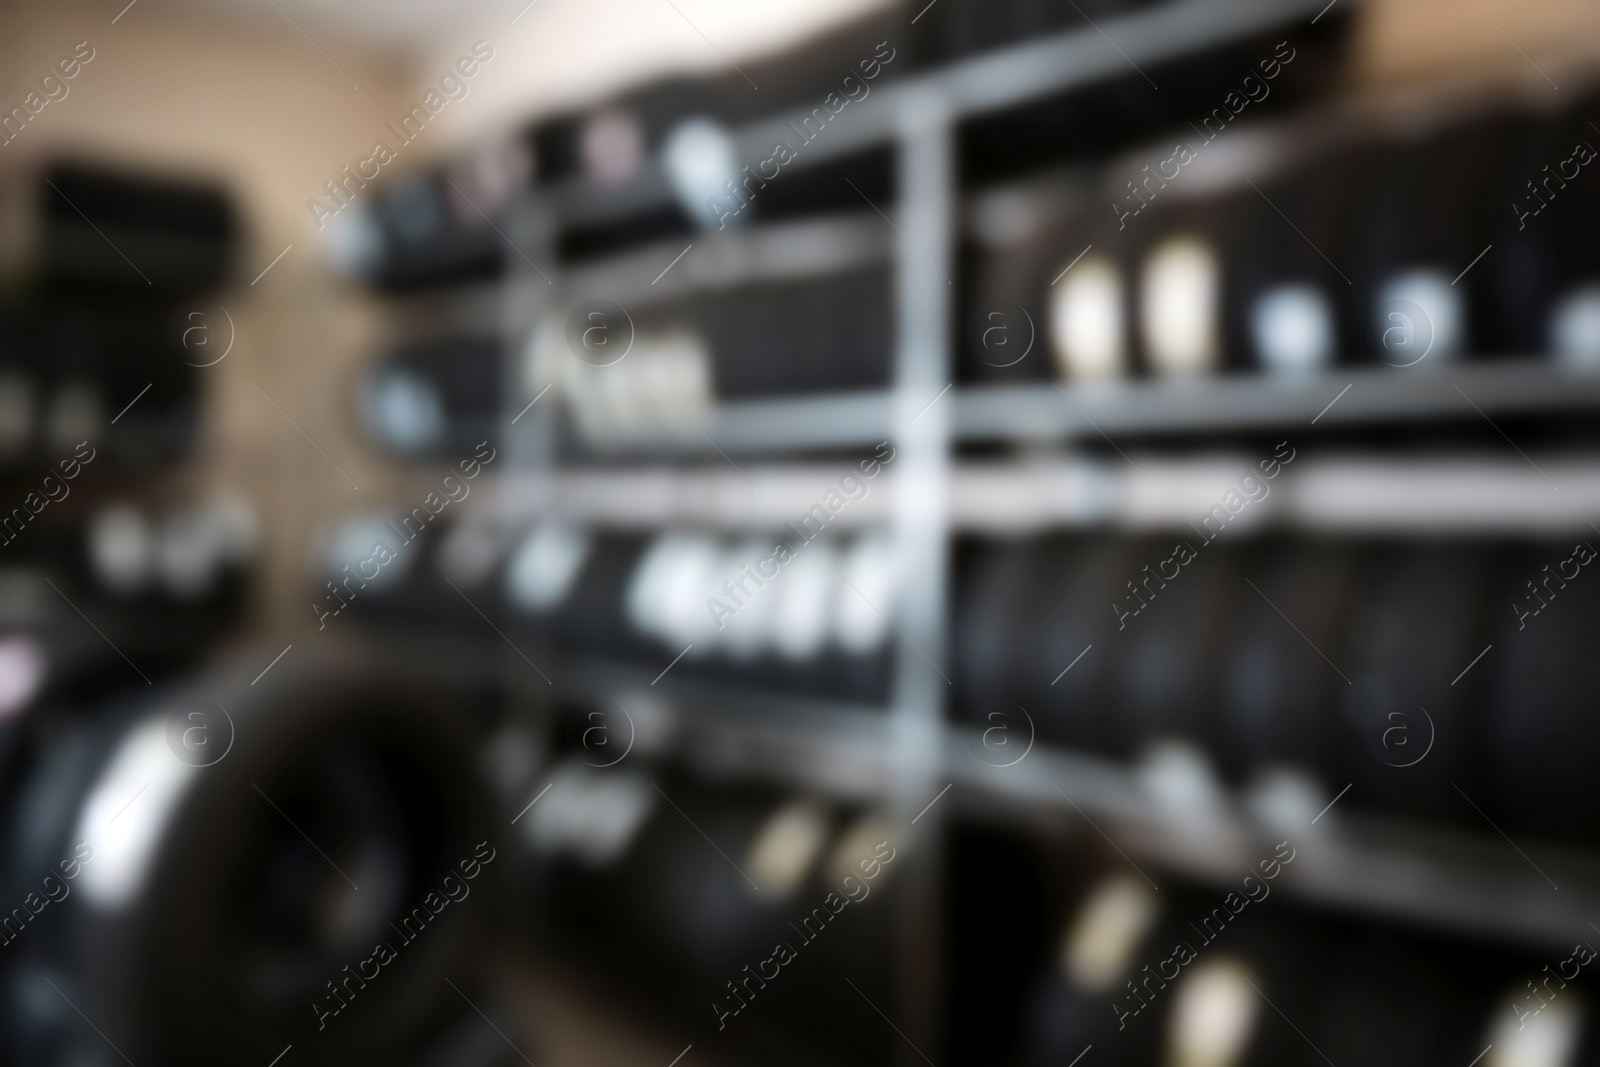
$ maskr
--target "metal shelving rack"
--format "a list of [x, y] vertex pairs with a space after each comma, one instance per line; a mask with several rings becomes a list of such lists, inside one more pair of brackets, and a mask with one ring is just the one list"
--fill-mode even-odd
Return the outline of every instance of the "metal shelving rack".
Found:
[[[1571, 376], [1537, 359], [1465, 364], [1440, 372], [1341, 370], [1292, 383], [1240, 376], [1184, 385], [1140, 381], [1110, 388], [1041, 385], [952, 388], [954, 269], [961, 199], [955, 163], [955, 124], [965, 119], [1274, 27], [1304, 24], [1325, 7], [1325, 0], [1180, 0], [888, 84], [791, 165], [805, 168], [870, 147], [894, 145], [899, 200], [883, 207], [892, 230], [871, 214], [807, 221], [830, 232], [825, 262], [784, 260], [785, 225], [698, 236], [694, 260], [680, 264], [669, 290], [715, 289], [754, 277], [772, 281], [839, 266], [891, 261], [897, 342], [888, 390], [717, 404], [690, 435], [619, 442], [604, 473], [559, 462], [555, 403], [528, 408], [511, 430], [515, 464], [483, 511], [523, 520], [553, 511], [604, 520], [622, 515], [592, 502], [607, 477], [664, 486], [657, 499], [683, 501], [683, 486], [699, 480], [723, 510], [692, 509], [700, 522], [761, 525], [772, 504], [735, 485], [721, 457], [838, 451], [890, 439], [895, 443], [894, 486], [867, 520], [893, 529], [904, 569], [894, 621], [900, 633], [889, 702], [884, 709], [802, 699], [671, 677], [650, 692], [674, 726], [666, 753], [851, 799], [887, 802], [919, 858], [899, 874], [912, 894], [899, 914], [901, 997], [895, 1013], [920, 1048], [939, 1056], [943, 951], [938, 942], [938, 829], [946, 813], [964, 808], [1016, 819], [1052, 812], [1076, 828], [1092, 816], [1129, 854], [1194, 878], [1227, 880], [1268, 834], [1235, 804], [1208, 825], [1175, 822], [1123, 767], [1041, 746], [1017, 767], [997, 771], [972, 757], [968, 732], [945, 722], [949, 555], [965, 492], [982, 480], [955, 463], [958, 444], [971, 441], [1094, 440], [1103, 433], [1140, 435], [1339, 426], [1474, 416], [1468, 400], [1490, 415], [1600, 409], [1600, 377]], [[1335, 815], [1307, 831], [1306, 855], [1283, 886], [1305, 898], [1531, 944], [1558, 946], [1589, 930], [1585, 916], [1600, 913], [1600, 858], [1538, 849], [1563, 888], [1559, 897], [1496, 836]], [[670, 200], [666, 178], [653, 162], [631, 185], [604, 192], [570, 181], [522, 204], [509, 234], [519, 249], [504, 300], [504, 327], [517, 353], [546, 308], [599, 295], [624, 304], [678, 248], [654, 246], [563, 274], [553, 266], [556, 229], [622, 219]], [[587, 660], [558, 670], [557, 690], [578, 697], [613, 697], [650, 683], [635, 666]], [[795, 113], [733, 131], [740, 158], [759, 158]], [[528, 380], [514, 359], [507, 390], [509, 415], [523, 410], [548, 383]], [[1600, 485], [1590, 485], [1557, 526], [1600, 515]], [[657, 513], [641, 504], [632, 525], [676, 521], [670, 503]], [[912, 825], [911, 820], [950, 781], [963, 787]], [[1045, 506], [1039, 524], [1066, 521]], [[997, 476], [1017, 475], [1022, 466], [1001, 464]], [[1594, 469], [1581, 455], [1572, 468]]]

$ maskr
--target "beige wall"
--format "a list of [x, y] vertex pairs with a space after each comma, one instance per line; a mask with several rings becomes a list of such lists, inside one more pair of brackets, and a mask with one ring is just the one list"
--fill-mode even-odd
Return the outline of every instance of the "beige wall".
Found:
[[1552, 92], [1572, 89], [1569, 78], [1579, 68], [1592, 67], [1600, 53], [1600, 7], [1591, 0], [1373, 0], [1362, 11], [1357, 53], [1358, 77], [1365, 86], [1380, 88], [1415, 84], [1432, 80], [1483, 80], [1527, 85]]
[[[731, 62], [747, 69], [765, 57], [841, 24], [890, 7], [895, 0], [758, 0], [601, 0], [536, 0], [513, 24], [509, 21], [527, 0], [508, 0], [497, 20], [481, 16], [472, 21], [473, 37], [481, 37], [512, 59], [483, 80], [478, 104], [460, 125], [444, 132], [444, 141], [459, 141], [489, 134], [537, 115], [583, 104], [672, 74], [720, 75], [732, 72]], [[453, 38], [429, 43], [423, 66], [440, 70], [455, 57], [459, 42]]]

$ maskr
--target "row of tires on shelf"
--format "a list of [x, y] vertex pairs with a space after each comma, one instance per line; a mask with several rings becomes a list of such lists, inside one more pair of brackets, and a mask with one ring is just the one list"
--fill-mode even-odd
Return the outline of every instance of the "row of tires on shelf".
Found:
[[455, 616], [481, 626], [473, 604], [500, 612], [509, 632], [597, 658], [631, 661], [659, 670], [681, 653], [675, 672], [786, 687], [805, 693], [872, 700], [884, 693], [897, 585], [892, 542], [880, 532], [752, 535], [737, 538], [676, 529], [650, 535], [591, 530], [561, 521], [543, 521], [494, 549], [480, 549], [466, 523], [387, 568], [372, 583], [348, 584], [354, 561], [370, 553], [374, 540], [396, 541], [394, 524], [368, 516], [343, 527], [329, 542], [327, 582], [372, 616], [427, 625]]
[[4, 523], [7, 564], [0, 572], [0, 760], [6, 761], [19, 734], [12, 726], [47, 708], [79, 708], [132, 685], [141, 686], [189, 668], [235, 629], [250, 604], [258, 535], [254, 513], [239, 499], [221, 497], [154, 510], [121, 503], [76, 508], [65, 520], [46, 509], [34, 523], [20, 529]]
[[[712, 783], [662, 767], [641, 769], [636, 761], [603, 770], [612, 755], [592, 746], [553, 768], [547, 789], [517, 828], [532, 852], [533, 896], [541, 943], [601, 979], [632, 990], [643, 1005], [707, 1054], [780, 1063], [881, 1061], [898, 1039], [868, 1004], [893, 1004], [891, 925], [906, 877], [906, 841], [881, 810], [835, 804], [756, 783]], [[572, 707], [568, 718], [586, 722], [581, 708]]]
[[[584, 181], [595, 196], [636, 180], [649, 155], [660, 152], [684, 122], [697, 118], [737, 126], [792, 108], [813, 106], [864, 58], [890, 59], [863, 67], [885, 82], [981, 52], [1073, 30], [1093, 32], [1078, 11], [1041, 0], [1008, 0], [986, 3], [958, 0], [918, 11], [918, 5], [899, 4], [886, 13], [857, 20], [790, 53], [748, 68], [752, 80], [764, 86], [759, 97], [751, 93], [743, 76], [733, 72], [711, 78], [678, 78], [652, 84], [596, 107], [543, 119], [526, 136], [537, 160], [537, 180], [540, 185]], [[1080, 7], [1096, 20], [1158, 6], [1150, 0], [1096, 0]], [[686, 219], [701, 215], [700, 203], [683, 203]], [[1116, 117], [1138, 123], [1139, 109], [1125, 109]], [[1210, 80], [1228, 77], [1213, 60]], [[635, 221], [660, 228], [661, 220], [647, 216]], [[1181, 95], [1181, 87], [1171, 84], [1168, 95]], [[1158, 100], [1144, 107], [1154, 111], [1166, 102]], [[1183, 113], [1176, 103], [1167, 117]], [[756, 207], [765, 216], [766, 203]]]
[[[1209, 117], [1203, 129], [1180, 128], [1163, 150], [1108, 161], [1090, 180], [1064, 180], [993, 198], [978, 212], [962, 353], [967, 375], [977, 381], [1057, 377], [1088, 382], [1136, 377], [1190, 378], [1239, 369], [1294, 377], [1346, 362], [1428, 367], [1475, 355], [1550, 353], [1561, 364], [1588, 369], [1600, 364], [1600, 209], [1584, 189], [1600, 138], [1589, 123], [1598, 99], [1592, 94], [1553, 114], [1505, 106], [1440, 116], [1410, 138], [1332, 133], [1308, 144], [1309, 131], [1284, 128], [1232, 129]], [[1027, 359], [1031, 323], [1040, 338]]]
[[0, 309], [0, 469], [25, 469], [31, 463], [50, 465], [72, 455], [73, 445], [86, 441], [103, 451], [105, 464], [141, 469], [175, 461], [189, 454], [199, 430], [199, 366], [223, 355], [231, 342], [230, 327], [214, 307], [184, 315], [201, 304], [177, 305], [168, 322], [163, 301], [157, 309], [99, 302], [81, 294], [72, 304], [34, 303], [15, 309]]
[[1480, 1061], [1490, 1067], [1563, 1067], [1590, 1062], [1600, 1048], [1600, 989], [1592, 976], [1593, 939], [1521, 950], [1310, 908], [1283, 887], [1297, 857], [1293, 841], [1263, 845], [1259, 860], [1232, 885], [1189, 884], [1154, 870], [1160, 889], [1108, 850], [1101, 863], [1088, 848], [1054, 851], [1039, 844], [968, 825], [956, 829], [950, 854], [953, 996], [963, 1007], [954, 1024], [953, 1051], [958, 1061], [1065, 1065], [1087, 1050], [1099, 1062], [1167, 1067], [1240, 1067], [1290, 1062], [1449, 1065]]
[[18, 225], [6, 250], [17, 289], [59, 299], [90, 290], [97, 299], [148, 305], [151, 298], [206, 291], [229, 275], [243, 227], [227, 189], [211, 181], [66, 158], [49, 158], [32, 162], [20, 161], [0, 173], [13, 223]]
[[94, 446], [103, 466], [138, 472], [173, 465], [192, 453], [200, 428], [198, 380], [163, 350], [137, 352], [108, 343], [104, 368], [64, 377], [51, 373], [41, 375], [11, 359], [10, 346], [0, 337], [0, 474], [26, 480], [33, 468], [43, 477], [56, 465], [72, 459], [79, 444]]
[[221, 361], [232, 347], [234, 326], [226, 311], [201, 297], [227, 277], [238, 241], [238, 223], [227, 195], [218, 188], [82, 164], [56, 163], [7, 171], [0, 182], [22, 186], [9, 202], [32, 246], [11, 249], [12, 283], [0, 301], [0, 470], [59, 461], [79, 442], [90, 441], [108, 457], [101, 463], [140, 468], [170, 463], [186, 455], [196, 439], [199, 421], [199, 368]]
[[[1178, 752], [1219, 788], [1281, 779], [1283, 770], [1332, 794], [1350, 784], [1346, 805], [1395, 815], [1477, 823], [1476, 804], [1505, 826], [1538, 837], [1592, 841], [1600, 831], [1592, 699], [1600, 667], [1586, 644], [1600, 620], [1600, 586], [1591, 576], [1592, 539], [1569, 544], [1262, 537], [1226, 545], [1179, 534], [1175, 542], [1106, 534], [964, 542], [957, 553], [950, 663], [953, 715], [972, 726], [1120, 761]], [[546, 521], [467, 567], [467, 539], [448, 536], [364, 589], [348, 585], [348, 560], [335, 550], [330, 572], [366, 611], [427, 626], [453, 617], [481, 627], [476, 611], [494, 606], [510, 633], [570, 652], [698, 678], [866, 702], [886, 698], [891, 654], [910, 654], [893, 632], [897, 584], [893, 546], [880, 532], [791, 538], [792, 560], [774, 561], [775, 538], [732, 538], [676, 530], [645, 536], [591, 531]], [[366, 548], [381, 525], [355, 531], [338, 543]]]
[[[827, 98], [829, 109], [839, 115], [840, 89], [857, 103], [887, 83], [919, 74], [930, 66], [1006, 44], [1048, 44], [1054, 32], [1096, 33], [1083, 15], [1098, 17], [1163, 6], [1142, 0], [1104, 0], [1073, 11], [1030, 0], [982, 4], [967, 0], [913, 14], [896, 11], [865, 18], [753, 71], [764, 87], [758, 97], [736, 73], [715, 80], [680, 79], [657, 83], [585, 111], [544, 120], [531, 133], [540, 184], [573, 183], [590, 206], [557, 241], [561, 257], [571, 262], [702, 228], [765, 222], [859, 208], [862, 194], [876, 204], [894, 196], [894, 148], [885, 129], [882, 140], [839, 158], [785, 172], [782, 182], [755, 177], [758, 161], [772, 150], [761, 143], [754, 159], [742, 158], [734, 130], [794, 114], [793, 132], [809, 143], [827, 123], [815, 109]], [[1035, 92], [1020, 102], [968, 118], [956, 125], [953, 148], [960, 177], [970, 188], [1068, 160], [1116, 150], [1193, 120], [1238, 90], [1240, 77], [1270, 70], [1271, 88], [1252, 98], [1252, 114], [1305, 102], [1335, 84], [1350, 20], [1336, 9], [1320, 25], [1292, 24], [1240, 32], [1149, 66], [1091, 78], [1089, 84], [1057, 89], [1061, 65], [1041, 66], [1022, 76]], [[637, 184], [653, 155], [669, 181], [676, 202], [640, 203]], [[966, 89], [957, 85], [958, 107]]]
[[[722, 150], [734, 128], [792, 107], [812, 107], [832, 90], [846, 71], [854, 77], [844, 88], [866, 99], [860, 74], [876, 86], [938, 63], [1060, 31], [1086, 28], [1079, 13], [1034, 0], [1009, 0], [1001, 6], [952, 3], [925, 11], [871, 14], [749, 70], [763, 89], [755, 99], [744, 76], [670, 78], [580, 112], [546, 118], [518, 138], [388, 186], [371, 205], [356, 201], [354, 212], [334, 223], [334, 248], [345, 265], [377, 285], [394, 290], [492, 277], [511, 262], [489, 219], [507, 220], [515, 201], [529, 189], [581, 181], [595, 201], [636, 184], [655, 157], [671, 180], [678, 200], [622, 210], [626, 218], [556, 237], [562, 258], [580, 258], [718, 222], [702, 196], [726, 197], [725, 181], [741, 182], [738, 164]], [[888, 158], [881, 149], [777, 183], [737, 220], [779, 218], [855, 206], [846, 175], [877, 201], [888, 193]], [[1233, 53], [1188, 65], [1184, 85], [1171, 84], [1167, 97], [1196, 102], [1250, 61]], [[1151, 109], [1167, 120], [1185, 112], [1180, 101], [1116, 108], [1098, 126], [1149, 126]], [[1149, 0], [1100, 0], [1085, 7], [1098, 18], [1154, 6]], [[714, 140], [684, 136], [711, 130]]]
[[513, 374], [537, 394], [552, 384], [584, 441], [604, 445], [640, 433], [700, 441], [695, 428], [714, 401], [881, 387], [888, 382], [892, 336], [888, 275], [880, 270], [857, 270], [841, 276], [784, 285], [753, 285], [637, 312], [612, 307], [583, 316], [547, 315], [521, 349], [499, 337], [477, 333], [454, 333], [403, 342], [376, 355], [357, 388], [356, 406], [364, 430], [378, 445], [403, 456], [442, 456], [502, 431], [504, 391]]
[[1211, 780], [1247, 784], [1289, 767], [1322, 782], [1329, 796], [1351, 783], [1347, 804], [1390, 814], [1481, 822], [1473, 803], [1524, 835], [1593, 841], [1600, 830], [1593, 703], [1600, 667], [1589, 646], [1600, 619], [1600, 585], [1590, 572], [1593, 538], [1565, 544], [1440, 543], [1265, 539], [1213, 545], [1191, 533], [1171, 542], [1113, 537], [1053, 537], [969, 546], [958, 584], [952, 646], [958, 715], [974, 725], [1019, 731], [1029, 721], [1043, 741], [1123, 761], [1171, 739], [1208, 754]]
[[[1476, 824], [1475, 804], [1503, 825], [1537, 837], [1593, 841], [1600, 830], [1591, 705], [1600, 667], [1586, 645], [1600, 618], [1600, 585], [1592, 581], [1593, 543], [1432, 542], [1276, 537], [1215, 544], [1182, 535], [1174, 542], [1114, 535], [1051, 535], [1022, 541], [966, 541], [958, 549], [950, 655], [953, 716], [978, 728], [1121, 761], [1185, 752], [1184, 766], [1221, 788], [1286, 780], [1317, 784], [1329, 797], [1349, 783], [1348, 808]], [[891, 654], [909, 654], [893, 631], [897, 584], [893, 545], [879, 532], [795, 538], [792, 560], [773, 562], [773, 538], [732, 538], [675, 530], [647, 536], [597, 532], [547, 521], [466, 567], [463, 538], [449, 536], [357, 595], [355, 605], [427, 627], [450, 617], [481, 627], [476, 611], [494, 605], [508, 632], [573, 653], [635, 664], [653, 674], [672, 663], [677, 676], [865, 702], [886, 698]], [[374, 536], [369, 526], [345, 539], [351, 551]], [[348, 576], [348, 562], [336, 551], [330, 574]]]
[[[1552, 947], [1543, 955], [1310, 909], [1283, 888], [1297, 855], [1293, 841], [1267, 845], [1236, 887], [1188, 883], [1158, 870], [1159, 891], [1121, 857], [1082, 842], [1022, 837], [956, 819], [944, 850], [944, 912], [933, 918], [946, 942], [949, 1051], [956, 1063], [1066, 1064], [1092, 1046], [1096, 1059], [1114, 1064], [1225, 1067], [1312, 1060], [1319, 1051], [1337, 1063], [1448, 1065], [1469, 1062], [1487, 1046], [1492, 1067], [1564, 1067], [1590, 1061], [1600, 1039], [1589, 943]], [[762, 786], [714, 784], [664, 772], [596, 768], [581, 756], [559, 765], [520, 832], [535, 854], [534, 877], [546, 946], [640, 992], [657, 1013], [702, 1031], [710, 1050], [725, 1042], [790, 1063], [828, 1051], [847, 1062], [869, 1061], [899, 1040], [863, 1000], [888, 1010], [893, 1000], [892, 933], [912, 870], [906, 835], [888, 817]], [[793, 957], [768, 969], [776, 944], [789, 946]]]
[[[240, 497], [224, 494], [157, 505], [138, 505], [125, 500], [106, 500], [106, 493], [79, 506], [68, 483], [57, 500], [36, 493], [36, 500], [46, 502], [37, 512], [26, 508], [27, 522], [12, 514], [0, 515], [0, 544], [7, 549], [13, 576], [51, 570], [98, 599], [147, 607], [159, 602], [195, 605], [220, 597], [243, 582], [255, 559], [260, 531], [255, 510]], [[58, 505], [66, 510], [60, 517], [53, 512]], [[60, 489], [64, 483], [52, 482], [48, 486]]]

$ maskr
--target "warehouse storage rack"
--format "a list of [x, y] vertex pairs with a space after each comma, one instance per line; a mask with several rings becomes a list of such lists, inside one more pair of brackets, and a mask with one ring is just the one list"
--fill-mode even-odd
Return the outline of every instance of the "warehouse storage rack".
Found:
[[[1105, 833], [1131, 860], [1222, 886], [1287, 834], [1303, 855], [1279, 884], [1303, 900], [1530, 947], [1561, 948], [1592, 933], [1588, 918], [1600, 914], [1600, 855], [1577, 848], [1539, 847], [1537, 869], [1487, 821], [1477, 831], [1329, 810], [1297, 830], [1263, 825], [1237, 796], [1210, 819], [1183, 818], [1149, 793], [1127, 767], [1036, 742], [1025, 759], [1001, 768], [977, 758], [982, 731], [949, 721], [952, 539], [963, 531], [1001, 532], [1116, 524], [1140, 509], [1119, 505], [1143, 492], [1127, 464], [1063, 450], [1052, 459], [972, 457], [961, 450], [971, 443], [1026, 445], [1280, 430], [1301, 435], [1463, 418], [1474, 403], [1482, 415], [1590, 412], [1600, 406], [1600, 379], [1525, 359], [1463, 363], [1447, 375], [1337, 366], [1291, 383], [1242, 374], [1183, 384], [1139, 379], [1109, 390], [1070, 384], [965, 384], [957, 382], [957, 256], [968, 199], [957, 172], [957, 123], [1280, 27], [1304, 26], [1327, 12], [1326, 0], [1176, 0], [885, 83], [790, 165], [801, 170], [872, 147], [893, 146], [896, 199], [853, 214], [697, 233], [687, 258], [673, 238], [561, 271], [554, 264], [560, 230], [623, 220], [671, 202], [670, 181], [653, 159], [629, 185], [605, 190], [576, 177], [528, 196], [507, 230], [516, 248], [498, 311], [509, 348], [506, 414], [515, 464], [474, 512], [475, 521], [514, 526], [553, 516], [643, 530], [675, 525], [762, 530], [807, 509], [839, 465], [814, 458], [891, 441], [898, 454], [879, 491], [840, 520], [891, 529], [901, 569], [894, 609], [892, 690], [884, 707], [798, 696], [652, 670], [602, 657], [546, 664], [553, 688], [508, 653], [508, 673], [530, 700], [647, 701], [670, 725], [654, 754], [724, 774], [757, 777], [853, 801], [885, 803], [915, 860], [899, 873], [912, 899], [897, 915], [900, 986], [892, 1015], [920, 1049], [939, 1047], [946, 973], [940, 931], [940, 828], [951, 813], [1063, 826], [1089, 838]], [[719, 401], [686, 432], [619, 440], [576, 459], [561, 440], [560, 414], [522, 357], [540, 317], [595, 297], [618, 303], [804, 276], [816, 263], [785, 255], [794, 231], [823, 236], [833, 267], [892, 263], [895, 336], [890, 387], [843, 394]], [[1600, 470], [1583, 454], [1538, 458], [1562, 489], [1535, 499], [1510, 448], [1503, 461], [1403, 459], [1384, 464], [1310, 459], [1280, 486], [1275, 505], [1290, 525], [1329, 522], [1328, 508], [1292, 491], [1293, 478], [1415, 488], [1356, 509], [1345, 529], [1398, 533], [1458, 522], [1491, 533], [1538, 534], [1573, 528], [1600, 513]], [[807, 113], [796, 109], [733, 130], [738, 159], [757, 159]], [[1200, 460], [1166, 463], [1163, 484], [1218, 484]], [[1428, 490], [1445, 473], [1470, 487], [1447, 504]], [[1063, 667], [1081, 650], [1059, 649]]]

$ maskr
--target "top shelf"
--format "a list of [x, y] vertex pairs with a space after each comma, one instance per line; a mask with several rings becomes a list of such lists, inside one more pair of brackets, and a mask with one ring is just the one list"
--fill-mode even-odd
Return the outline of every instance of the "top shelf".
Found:
[[[874, 88], [877, 105], [853, 109], [849, 120], [830, 127], [828, 137], [809, 142], [790, 166], [809, 167], [895, 140], [905, 132], [906, 115], [952, 121], [995, 111], [1108, 78], [1315, 15], [1327, 6], [1325, 0], [1172, 0], [1152, 8], [1035, 41], [1006, 48]], [[568, 226], [592, 225], [644, 212], [671, 200], [671, 188], [658, 161], [650, 160], [632, 183], [606, 191], [579, 177], [551, 188], [548, 198], [558, 217]], [[777, 141], [791, 141], [810, 109], [796, 108], [732, 131], [737, 159], [766, 159]]]

